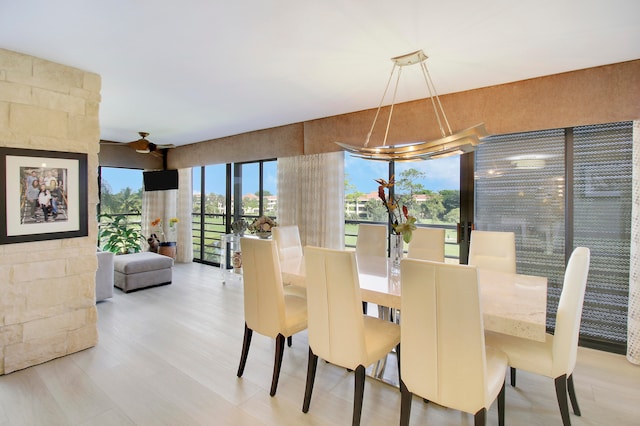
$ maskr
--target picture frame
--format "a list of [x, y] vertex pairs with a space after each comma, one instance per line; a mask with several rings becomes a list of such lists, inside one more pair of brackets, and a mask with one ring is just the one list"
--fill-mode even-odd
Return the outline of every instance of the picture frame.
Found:
[[87, 154], [29, 149], [0, 147], [0, 175], [5, 183], [5, 192], [0, 198], [0, 244], [6, 244], [82, 237], [88, 235], [88, 215]]

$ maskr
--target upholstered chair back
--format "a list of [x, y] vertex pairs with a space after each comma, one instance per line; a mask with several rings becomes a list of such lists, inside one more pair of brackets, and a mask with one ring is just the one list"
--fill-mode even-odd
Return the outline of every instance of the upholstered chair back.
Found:
[[[401, 354], [402, 379], [411, 392], [436, 403], [469, 413], [475, 413], [484, 407], [489, 407], [497, 394], [489, 395], [487, 381], [487, 373], [483, 324], [480, 306], [476, 267], [464, 265], [454, 265], [409, 259], [404, 259], [401, 264], [402, 293], [401, 306], [402, 317], [401, 330], [402, 349]], [[504, 383], [505, 356], [502, 378]]]
[[298, 225], [288, 225], [286, 226], [277, 226], [271, 229], [273, 238], [276, 243], [280, 260], [299, 258], [303, 257], [303, 249], [301, 243]]
[[367, 366], [366, 360], [367, 354], [366, 349], [361, 297], [355, 255], [353, 251], [344, 251], [306, 246], [305, 251], [308, 321], [308, 338], [310, 347], [314, 354], [333, 363], [346, 368], [354, 369], [359, 365]]
[[584, 298], [590, 262], [590, 250], [585, 247], [576, 247], [572, 253], [566, 268], [563, 286], [557, 310], [552, 352], [553, 362], [551, 377], [556, 377], [562, 374], [572, 375], [576, 363], [579, 334]]
[[266, 239], [249, 238], [243, 237], [241, 241], [241, 247], [243, 262], [244, 312], [246, 324], [251, 329], [263, 335], [274, 338], [285, 330], [285, 308], [283, 288], [279, 260], [275, 241]]
[[473, 230], [471, 233], [468, 264], [476, 266], [482, 269], [487, 269], [511, 273], [516, 273], [516, 257], [515, 236], [514, 232], [484, 231]]
[[408, 246], [408, 258], [433, 261], [444, 262], [445, 256], [445, 230], [440, 228], [417, 228], [412, 233], [412, 239]]
[[358, 232], [356, 244], [356, 253], [359, 255], [379, 256], [386, 257], [387, 255], [387, 232], [387, 226], [375, 224], [365, 224], [361, 223], [358, 227]]

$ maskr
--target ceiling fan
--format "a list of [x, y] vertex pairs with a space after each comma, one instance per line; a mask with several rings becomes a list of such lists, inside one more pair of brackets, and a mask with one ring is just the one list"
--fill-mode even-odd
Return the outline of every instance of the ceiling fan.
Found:
[[149, 134], [148, 132], [138, 132], [141, 138], [135, 141], [127, 143], [128, 146], [134, 149], [139, 153], [153, 153], [159, 150], [175, 148], [175, 145], [171, 144], [158, 145], [146, 139]]

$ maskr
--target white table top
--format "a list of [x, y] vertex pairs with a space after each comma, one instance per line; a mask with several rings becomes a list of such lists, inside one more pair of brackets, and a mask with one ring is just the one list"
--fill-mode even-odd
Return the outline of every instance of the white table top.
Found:
[[[543, 277], [504, 273], [490, 270], [478, 269], [478, 281], [480, 290], [484, 324], [486, 330], [502, 333], [544, 342], [546, 331], [547, 278]], [[358, 256], [357, 259], [362, 296], [362, 300], [382, 306], [400, 309], [401, 297], [400, 273], [389, 266], [388, 260], [372, 256]], [[281, 262], [283, 281], [294, 285], [305, 286], [305, 275], [304, 258]]]

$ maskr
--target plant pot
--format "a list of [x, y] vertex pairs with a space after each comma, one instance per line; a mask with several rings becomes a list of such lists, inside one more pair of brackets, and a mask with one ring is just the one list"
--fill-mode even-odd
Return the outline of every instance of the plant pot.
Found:
[[176, 259], [176, 255], [177, 247], [176, 242], [161, 242], [159, 243], [158, 252], [159, 254], [173, 258], [174, 260]]

